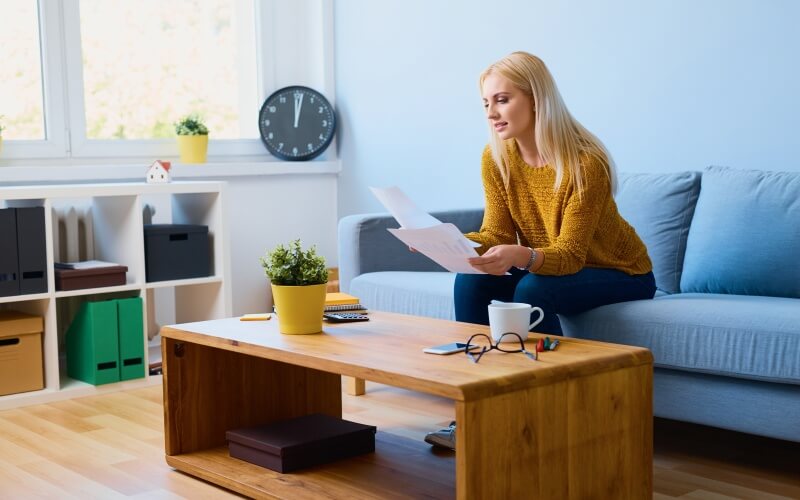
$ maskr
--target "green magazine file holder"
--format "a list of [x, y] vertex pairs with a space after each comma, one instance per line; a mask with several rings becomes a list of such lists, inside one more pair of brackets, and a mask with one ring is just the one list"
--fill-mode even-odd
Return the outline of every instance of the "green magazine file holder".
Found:
[[67, 369], [69, 377], [96, 385], [120, 381], [118, 319], [116, 301], [109, 301], [87, 302], [83, 303], [67, 331], [66, 339], [67, 349]]
[[138, 297], [134, 298], [120, 299], [116, 300], [118, 317], [119, 355], [120, 380], [130, 380], [145, 377], [144, 360], [144, 339], [142, 298]]

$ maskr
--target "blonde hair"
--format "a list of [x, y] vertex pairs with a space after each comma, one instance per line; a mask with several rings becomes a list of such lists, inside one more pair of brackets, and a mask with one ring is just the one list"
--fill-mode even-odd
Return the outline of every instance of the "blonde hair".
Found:
[[[578, 122], [569, 112], [558, 90], [551, 74], [541, 59], [527, 52], [520, 51], [512, 53], [488, 67], [480, 76], [479, 85], [482, 94], [485, 79], [491, 74], [498, 74], [508, 79], [513, 85], [532, 98], [535, 118], [534, 132], [536, 144], [540, 155], [556, 172], [554, 190], [560, 188], [566, 170], [574, 181], [579, 195], [585, 190], [585, 179], [583, 174], [582, 161], [596, 160], [604, 167], [609, 180], [612, 194], [616, 189], [616, 177], [614, 163], [609, 153], [601, 141]], [[490, 138], [489, 142], [493, 158], [507, 187], [509, 180], [509, 157], [505, 143], [490, 124]]]

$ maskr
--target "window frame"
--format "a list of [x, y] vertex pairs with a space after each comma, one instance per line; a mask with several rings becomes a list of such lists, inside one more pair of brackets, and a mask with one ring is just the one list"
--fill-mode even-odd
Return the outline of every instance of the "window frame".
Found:
[[[82, 54], [80, 36], [80, 0], [37, 0], [41, 54], [42, 89], [45, 139], [41, 140], [4, 140], [2, 159], [98, 160], [104, 158], [118, 160], [145, 157], [172, 157], [179, 156], [175, 139], [128, 140], [92, 139], [86, 138], [86, 122], [84, 102]], [[253, 51], [256, 58], [256, 103], [262, 103], [266, 96], [265, 89], [275, 88], [274, 39], [275, 18], [273, 1], [237, 0], [237, 8], [253, 14], [255, 25], [255, 46]], [[235, 161], [239, 157], [249, 160], [272, 161], [273, 157], [267, 152], [260, 138], [244, 139], [214, 139], [213, 134], [209, 141], [209, 157]]]
[[64, 73], [60, 45], [63, 39], [60, 18], [61, 7], [59, 2], [37, 1], [37, 9], [39, 30], [42, 106], [44, 129], [44, 139], [16, 140], [3, 139], [3, 158], [55, 158], [68, 156], [68, 145], [66, 125], [66, 109], [63, 92]]

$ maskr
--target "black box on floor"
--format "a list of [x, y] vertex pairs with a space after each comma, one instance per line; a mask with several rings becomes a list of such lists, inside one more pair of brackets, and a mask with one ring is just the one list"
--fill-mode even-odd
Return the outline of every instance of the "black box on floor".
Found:
[[210, 276], [210, 253], [208, 231], [208, 227], [203, 225], [175, 224], [153, 224], [144, 226], [145, 246], [146, 281], [149, 282], [202, 277]]
[[230, 456], [282, 473], [325, 463], [366, 453], [374, 452], [376, 427], [356, 423], [322, 414], [313, 414], [287, 420], [279, 421], [259, 426], [227, 431], [226, 435], [229, 445]]

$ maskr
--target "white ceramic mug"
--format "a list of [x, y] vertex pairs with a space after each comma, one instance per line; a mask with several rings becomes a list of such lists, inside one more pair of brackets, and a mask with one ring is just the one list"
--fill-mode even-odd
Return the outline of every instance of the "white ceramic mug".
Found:
[[[525, 303], [514, 303], [494, 302], [488, 305], [488, 312], [491, 334], [493, 341], [498, 342], [503, 334], [511, 332], [515, 333], [521, 337], [524, 342], [528, 337], [529, 331], [541, 322], [544, 318], [544, 313], [542, 309]], [[530, 322], [531, 315], [534, 311], [538, 312], [539, 317], [535, 321]], [[508, 342], [517, 340], [512, 336], [506, 336], [502, 342]]]

